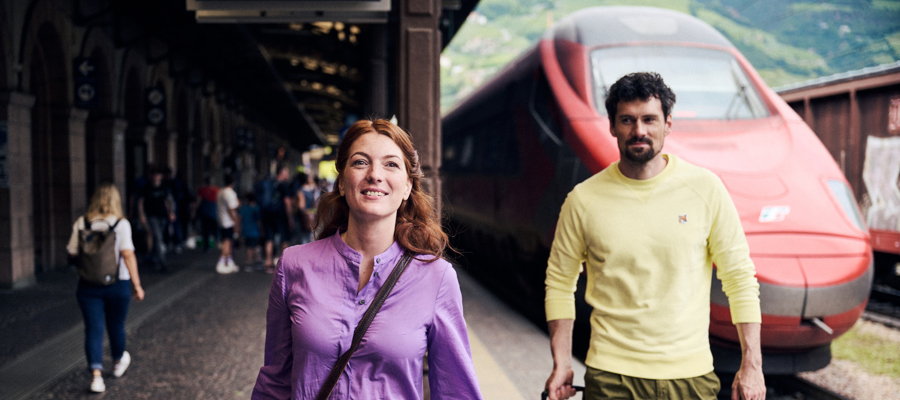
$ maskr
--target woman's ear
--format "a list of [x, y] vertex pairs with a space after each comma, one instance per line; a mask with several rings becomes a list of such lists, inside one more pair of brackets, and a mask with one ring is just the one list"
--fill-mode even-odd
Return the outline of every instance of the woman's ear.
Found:
[[407, 201], [411, 193], [412, 185], [412, 179], [410, 178], [408, 178], [406, 188], [403, 199]]

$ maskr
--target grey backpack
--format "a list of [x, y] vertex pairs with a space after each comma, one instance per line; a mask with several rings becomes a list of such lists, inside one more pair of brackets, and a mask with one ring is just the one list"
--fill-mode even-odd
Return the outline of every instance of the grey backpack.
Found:
[[116, 237], [115, 228], [120, 220], [111, 225], [108, 230], [95, 231], [90, 229], [90, 223], [85, 214], [84, 219], [84, 229], [78, 230], [78, 255], [76, 264], [79, 276], [85, 282], [97, 285], [110, 285], [118, 281], [118, 262], [119, 256], [116, 250]]

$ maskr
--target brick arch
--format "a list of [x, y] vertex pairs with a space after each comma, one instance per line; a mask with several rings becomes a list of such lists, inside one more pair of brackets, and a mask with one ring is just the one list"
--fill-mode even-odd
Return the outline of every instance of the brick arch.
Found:
[[68, 146], [68, 132], [67, 119], [64, 114], [69, 103], [67, 69], [63, 66], [68, 64], [61, 37], [55, 26], [48, 21], [33, 31], [33, 37], [26, 40], [31, 44], [23, 73], [27, 80], [21, 83], [36, 98], [32, 114], [32, 191], [34, 248], [37, 271], [45, 271], [65, 263], [65, 255], [59, 251], [65, 244], [62, 238], [69, 229], [71, 208], [71, 184], [70, 164], [67, 157], [61, 157], [52, 151], [53, 147]]
[[97, 87], [97, 94], [99, 102], [99, 106], [97, 110], [100, 114], [115, 114], [117, 110], [116, 104], [118, 99], [119, 91], [115, 90], [114, 81], [115, 83], [114, 62], [113, 56], [115, 53], [115, 49], [111, 40], [103, 27], [98, 26], [88, 27], [81, 49], [80, 57], [89, 57], [95, 65], [95, 74], [99, 81]]
[[[103, 182], [113, 182], [121, 190], [125, 190], [124, 179], [124, 148], [121, 136], [124, 132], [125, 126], [116, 116], [116, 96], [118, 91], [114, 89], [114, 47], [104, 28], [99, 26], [92, 26], [86, 30], [78, 56], [89, 58], [94, 68], [92, 73], [96, 80], [94, 86], [96, 90], [95, 98], [96, 106], [90, 110], [86, 126], [84, 144], [86, 193], [92, 193]], [[77, 76], [80, 72], [74, 71]]]
[[15, 48], [10, 41], [13, 35], [10, 30], [11, 24], [4, 7], [0, 7], [0, 92], [7, 91], [7, 89], [15, 86], [15, 74], [9, 73], [14, 70], [9, 63], [16, 59], [11, 50]]
[[[60, 64], [52, 65], [54, 83], [60, 91], [65, 91], [71, 87], [71, 62], [72, 56], [68, 48], [61, 39], [71, 37], [71, 24], [55, 3], [49, 0], [34, 0], [27, 14], [22, 36], [19, 59], [23, 69], [18, 82], [20, 88], [26, 92], [32, 92], [31, 85], [34, 81], [30, 75], [34, 70], [28, 66], [32, 64], [32, 59], [37, 53], [33, 50], [50, 46], [59, 53]], [[71, 96], [63, 96], [58, 104], [71, 104]]]
[[146, 81], [146, 66], [144, 58], [140, 52], [139, 48], [132, 46], [125, 51], [122, 58], [121, 67], [119, 68], [117, 100], [116, 107], [120, 107], [116, 110], [118, 115], [124, 116], [128, 121], [130, 125], [139, 124], [143, 124], [142, 113], [142, 102], [143, 96], [142, 91]]

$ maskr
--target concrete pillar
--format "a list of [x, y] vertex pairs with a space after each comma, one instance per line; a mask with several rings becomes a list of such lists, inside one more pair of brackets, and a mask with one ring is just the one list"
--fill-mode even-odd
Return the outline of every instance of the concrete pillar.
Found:
[[142, 129], [140, 133], [142, 134], [143, 138], [143, 142], [146, 146], [146, 158], [147, 164], [154, 164], [160, 161], [157, 154], [156, 138], [157, 136], [157, 127], [147, 126]]
[[392, 116], [388, 115], [388, 101], [389, 91], [388, 84], [389, 80], [388, 55], [388, 29], [386, 24], [374, 24], [370, 27], [369, 68], [367, 81], [368, 83], [368, 90], [365, 103], [363, 109], [363, 115], [374, 115], [389, 119]]
[[[125, 196], [126, 182], [125, 139], [126, 129], [128, 124], [126, 119], [114, 117], [105, 117], [89, 121], [87, 129], [91, 132], [92, 142], [86, 144], [93, 147], [94, 160], [87, 160], [93, 164], [93, 175], [87, 178], [93, 182], [95, 187], [104, 182], [111, 182], [116, 185], [122, 196]], [[89, 192], [88, 196], [93, 195]]]
[[86, 177], [85, 138], [88, 111], [68, 106], [53, 106], [51, 110], [52, 126], [65, 128], [50, 132], [52, 176], [50, 178], [49, 220], [50, 224], [50, 232], [45, 232], [45, 250], [49, 258], [45, 260], [52, 269], [68, 265], [68, 256], [65, 247], [71, 235], [71, 227], [77, 217], [85, 213], [88, 200], [86, 190], [87, 183]]
[[33, 233], [32, 184], [31, 114], [35, 99], [33, 96], [19, 93], [0, 93], [0, 169], [0, 246], [0, 288], [21, 288], [35, 283]]
[[193, 146], [194, 138], [187, 132], [182, 132], [178, 135], [177, 154], [177, 165], [175, 169], [177, 175], [179, 175], [190, 188], [195, 188], [194, 167], [194, 155]]
[[399, 37], [398, 87], [397, 95], [399, 124], [411, 133], [419, 155], [425, 177], [423, 181], [426, 190], [435, 197], [437, 210], [441, 210], [441, 183], [438, 173], [441, 159], [440, 120], [440, 84], [439, 61], [441, 49], [441, 34], [439, 28], [439, 21], [441, 6], [441, 0], [400, 0]]

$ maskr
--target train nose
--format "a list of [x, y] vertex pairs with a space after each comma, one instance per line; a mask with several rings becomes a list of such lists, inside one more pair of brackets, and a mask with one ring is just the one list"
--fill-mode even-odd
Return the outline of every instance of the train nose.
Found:
[[[871, 289], [874, 270], [872, 257], [863, 241], [859, 239], [798, 234], [780, 234], [776, 235], [747, 235], [760, 286], [760, 301], [763, 321], [762, 330], [762, 345], [766, 348], [808, 348], [828, 343], [850, 329], [863, 312]], [[737, 342], [736, 330], [732, 327], [727, 299], [718, 280], [713, 278], [711, 296], [711, 334]], [[788, 246], [754, 246], [754, 242], [758, 244], [772, 241], [792, 244]], [[766, 249], [767, 253], [754, 253], [753, 248]]]

